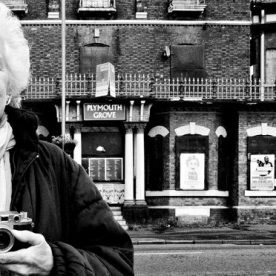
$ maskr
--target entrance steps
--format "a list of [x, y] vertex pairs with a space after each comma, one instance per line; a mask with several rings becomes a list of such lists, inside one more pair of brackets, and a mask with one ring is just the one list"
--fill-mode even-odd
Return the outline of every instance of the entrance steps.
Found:
[[128, 230], [128, 226], [124, 218], [123, 217], [122, 213], [121, 208], [120, 206], [110, 206], [110, 208], [113, 214], [116, 221], [121, 225], [124, 230]]

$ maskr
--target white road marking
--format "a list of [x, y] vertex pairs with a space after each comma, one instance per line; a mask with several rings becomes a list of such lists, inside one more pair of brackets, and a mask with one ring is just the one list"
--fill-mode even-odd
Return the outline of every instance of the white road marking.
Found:
[[202, 251], [195, 251], [191, 252], [183, 251], [172, 251], [168, 252], [134, 252], [135, 257], [136, 256], [151, 255], [188, 255], [201, 254], [204, 252]]

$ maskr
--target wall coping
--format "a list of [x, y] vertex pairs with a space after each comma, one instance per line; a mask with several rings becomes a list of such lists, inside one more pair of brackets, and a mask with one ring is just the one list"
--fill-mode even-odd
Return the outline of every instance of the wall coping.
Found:
[[162, 191], [146, 191], [146, 197], [227, 197], [229, 196], [229, 192], [228, 191], [208, 190], [202, 190], [198, 191], [192, 190], [164, 190]]
[[276, 197], [276, 191], [259, 191], [245, 190], [245, 196], [252, 197], [260, 197], [258, 196], [265, 197]]
[[174, 205], [162, 205], [152, 206], [148, 205], [148, 208], [151, 209], [229, 209], [232, 208], [227, 206], [211, 205], [180, 205], [182, 206]]
[[[251, 26], [253, 22], [244, 20], [238, 21], [233, 20], [233, 21], [214, 20], [206, 21], [184, 21], [186, 20], [181, 21], [177, 20], [178, 21], [168, 20], [67, 20], [64, 22], [68, 25], [151, 25], [186, 26], [202, 26], [223, 25], [228, 26], [226, 25], [235, 26]], [[21, 20], [21, 25], [61, 25], [63, 20], [53, 20]]]

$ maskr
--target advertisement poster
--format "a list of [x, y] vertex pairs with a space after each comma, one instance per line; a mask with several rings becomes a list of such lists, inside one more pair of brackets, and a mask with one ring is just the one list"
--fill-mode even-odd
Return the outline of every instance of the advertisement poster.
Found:
[[205, 170], [205, 154], [201, 153], [184, 153], [180, 154], [180, 189], [189, 190], [204, 190]]
[[109, 96], [115, 97], [115, 71], [114, 66], [110, 63], [105, 63], [97, 65], [96, 70], [96, 97]]
[[250, 170], [250, 186], [251, 190], [273, 190], [274, 188], [274, 172], [275, 156], [271, 154], [266, 154], [268, 155], [251, 155]]

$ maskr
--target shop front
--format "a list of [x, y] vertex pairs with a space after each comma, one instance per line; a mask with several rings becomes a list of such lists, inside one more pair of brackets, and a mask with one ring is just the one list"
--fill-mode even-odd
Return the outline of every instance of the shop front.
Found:
[[[141, 100], [122, 102], [117, 102], [115, 98], [106, 100], [103, 98], [101, 102], [92, 102], [76, 100], [67, 101], [66, 112], [66, 132], [71, 134], [76, 142], [73, 157], [78, 163], [82, 165], [94, 182], [105, 200], [111, 205], [146, 205], [145, 198], [145, 177], [144, 134], [144, 130], [149, 117], [150, 104], [146, 104], [145, 100]], [[56, 106], [58, 113], [60, 115], [60, 107]]]

